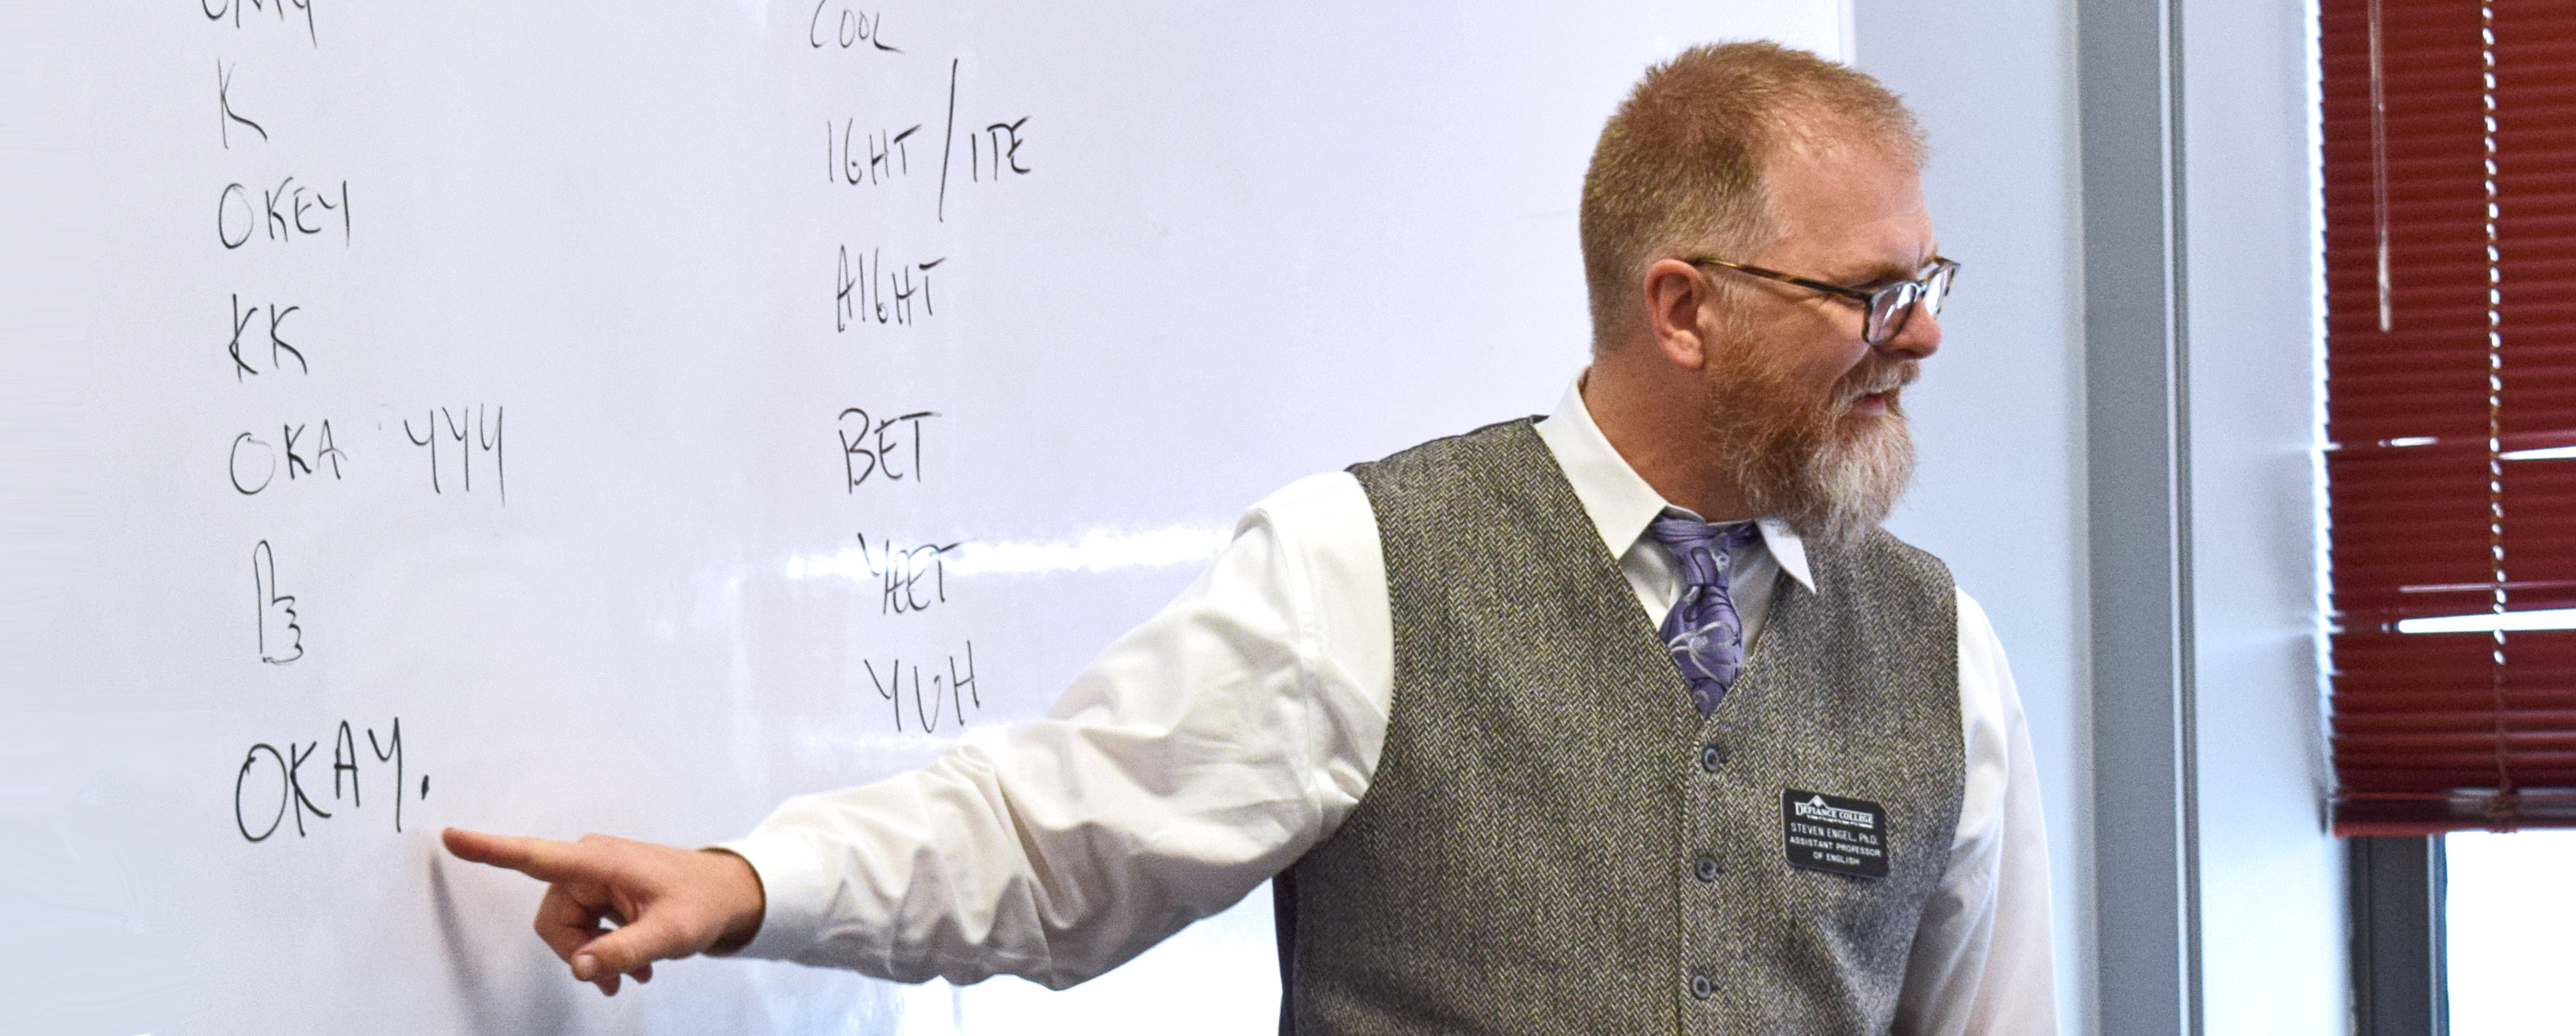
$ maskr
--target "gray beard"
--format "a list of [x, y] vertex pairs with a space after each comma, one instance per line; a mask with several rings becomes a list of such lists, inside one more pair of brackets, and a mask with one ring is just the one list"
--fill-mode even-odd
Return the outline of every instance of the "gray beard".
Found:
[[1755, 513], [1783, 519], [1804, 540], [1832, 548], [1852, 543], [1882, 523], [1908, 487], [1916, 461], [1909, 429], [1892, 391], [1884, 416], [1847, 417], [1844, 403], [1871, 387], [1888, 388], [1914, 380], [1914, 368], [1910, 361], [1891, 371], [1884, 363], [1856, 369], [1835, 386], [1830, 401], [1802, 403], [1790, 398], [1791, 389], [1752, 370], [1709, 385], [1708, 423], [1717, 462], [1741, 488]]
[[1779, 515], [1802, 539], [1836, 547], [1848, 545], [1881, 525], [1908, 487], [1915, 466], [1915, 453], [1907, 424], [1891, 410], [1886, 418], [1872, 420], [1877, 426], [1824, 444], [1808, 452], [1794, 468], [1794, 474], [1774, 484], [1746, 482], [1747, 499], [1759, 513]]

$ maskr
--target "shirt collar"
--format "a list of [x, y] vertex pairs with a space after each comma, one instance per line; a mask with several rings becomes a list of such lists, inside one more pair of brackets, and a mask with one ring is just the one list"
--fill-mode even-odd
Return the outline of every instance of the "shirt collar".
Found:
[[[1568, 388], [1555, 412], [1538, 423], [1535, 430], [1551, 451], [1612, 557], [1623, 557], [1645, 533], [1649, 525], [1669, 504], [1622, 458], [1594, 423], [1581, 392], [1580, 376]], [[1767, 548], [1781, 569], [1812, 593], [1815, 588], [1801, 539], [1777, 517], [1763, 517], [1755, 521]]]

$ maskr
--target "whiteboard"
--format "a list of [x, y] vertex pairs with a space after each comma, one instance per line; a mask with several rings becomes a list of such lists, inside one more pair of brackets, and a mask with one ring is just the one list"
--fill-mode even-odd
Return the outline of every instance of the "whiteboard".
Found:
[[12, 10], [13, 245], [7, 298], [19, 320], [9, 420], [7, 703], [0, 707], [0, 1028], [15, 1033], [1272, 1032], [1278, 991], [1265, 892], [1113, 973], [1060, 995], [1017, 980], [905, 987], [789, 964], [688, 960], [612, 1000], [570, 980], [526, 928], [538, 885], [440, 857], [442, 824], [573, 838], [590, 829], [689, 845], [740, 835], [784, 796], [865, 781], [928, 761], [966, 727], [1036, 717], [1097, 649], [1177, 592], [1222, 545], [1240, 509], [1288, 480], [1551, 404], [1583, 361], [1587, 329], [1573, 219], [1580, 173], [1601, 120], [1645, 65], [1695, 41], [1764, 36], [1839, 55], [1846, 17], [1836, 1], [1639, 3], [1620, 11], [1479, 4], [579, 3], [132, 0]]

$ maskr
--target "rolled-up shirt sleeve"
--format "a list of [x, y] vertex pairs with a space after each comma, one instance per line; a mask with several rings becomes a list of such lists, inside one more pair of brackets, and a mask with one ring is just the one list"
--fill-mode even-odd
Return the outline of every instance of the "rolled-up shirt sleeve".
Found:
[[1362, 795], [1384, 739], [1393, 658], [1382, 559], [1366, 498], [1350, 475], [1301, 479], [1252, 508], [1216, 564], [1168, 606], [1101, 654], [1041, 721], [971, 729], [933, 765], [865, 786], [789, 799], [747, 838], [720, 846], [753, 864], [769, 901], [759, 934], [740, 954], [846, 968], [893, 980], [970, 982], [1007, 972], [1059, 989], [1107, 971], [1195, 920], [1229, 906], [1332, 832]]

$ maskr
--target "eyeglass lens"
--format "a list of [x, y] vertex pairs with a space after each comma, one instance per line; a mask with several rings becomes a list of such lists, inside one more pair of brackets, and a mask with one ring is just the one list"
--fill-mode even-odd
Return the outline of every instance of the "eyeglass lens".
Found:
[[1862, 336], [1869, 345], [1882, 345], [1902, 331], [1918, 300], [1924, 309], [1936, 317], [1946, 296], [1955, 267], [1943, 265], [1922, 281], [1905, 281], [1887, 285], [1872, 293]]

